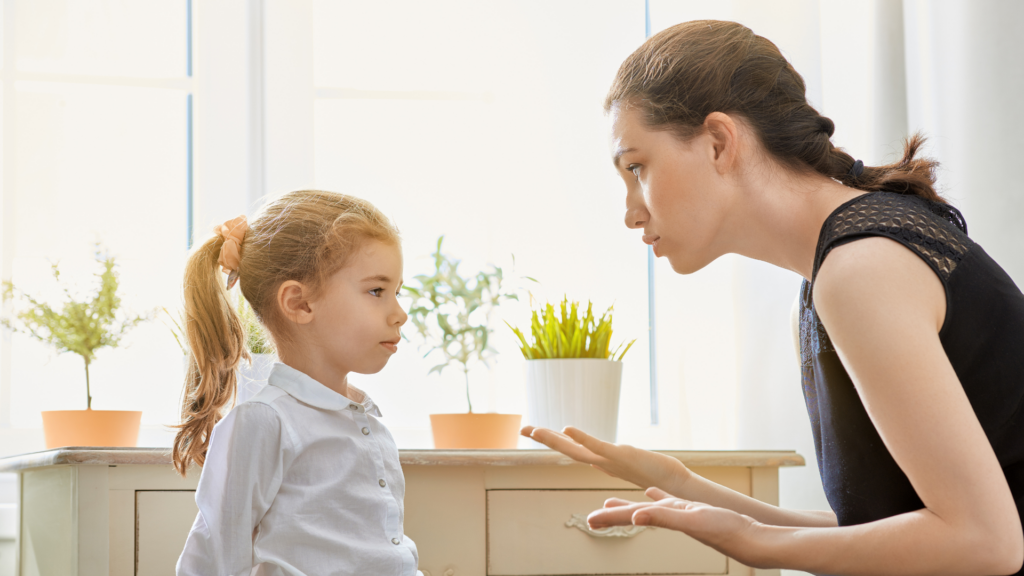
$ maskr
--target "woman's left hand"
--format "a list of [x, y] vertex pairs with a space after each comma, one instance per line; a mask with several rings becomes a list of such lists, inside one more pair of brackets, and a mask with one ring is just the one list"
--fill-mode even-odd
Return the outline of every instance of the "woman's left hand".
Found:
[[588, 517], [588, 523], [595, 529], [618, 525], [656, 526], [682, 532], [718, 551], [748, 566], [759, 568], [765, 567], [758, 551], [761, 547], [757, 544], [764, 526], [750, 517], [727, 509], [677, 498], [658, 488], [652, 487], [644, 492], [655, 502], [635, 502], [614, 498], [607, 500], [603, 509], [592, 512]]

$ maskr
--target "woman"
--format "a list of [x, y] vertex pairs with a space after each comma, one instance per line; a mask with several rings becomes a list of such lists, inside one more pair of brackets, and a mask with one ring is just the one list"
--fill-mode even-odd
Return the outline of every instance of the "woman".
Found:
[[635, 503], [614, 499], [589, 517], [593, 527], [623, 524], [655, 525], [682, 531], [746, 565], [835, 574], [1020, 574], [1024, 553], [1021, 513], [1024, 502], [1024, 297], [1002, 269], [971, 241], [960, 213], [943, 202], [934, 189], [934, 161], [915, 158], [921, 138], [910, 138], [900, 163], [868, 168], [831, 144], [834, 125], [806, 103], [804, 82], [771, 42], [734, 22], [700, 21], [681, 24], [655, 35], [622, 64], [605, 104], [611, 116], [615, 164], [627, 186], [626, 226], [644, 231], [643, 239], [680, 274], [695, 272], [723, 254], [737, 253], [791, 270], [805, 277], [800, 304], [800, 334], [805, 398], [814, 431], [819, 467], [832, 512], [789, 511], [765, 504], [701, 478], [670, 457], [598, 440], [570, 427], [560, 433], [528, 427], [522, 433], [583, 462], [643, 487], [655, 502]]

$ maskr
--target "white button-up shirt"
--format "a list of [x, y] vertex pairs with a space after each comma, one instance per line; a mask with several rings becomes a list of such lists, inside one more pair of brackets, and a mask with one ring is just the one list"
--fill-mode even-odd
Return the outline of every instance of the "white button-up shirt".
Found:
[[[362, 402], [352, 401], [287, 365], [276, 363], [265, 387], [249, 400], [235, 407], [214, 429], [195, 497], [199, 511], [177, 565], [177, 575], [232, 576], [255, 574], [263, 576], [377, 575], [416, 576], [418, 556], [414, 542], [403, 534], [405, 484], [395, 441], [380, 420], [380, 411], [365, 394]], [[362, 393], [355, 389], [350, 395], [357, 397]]]

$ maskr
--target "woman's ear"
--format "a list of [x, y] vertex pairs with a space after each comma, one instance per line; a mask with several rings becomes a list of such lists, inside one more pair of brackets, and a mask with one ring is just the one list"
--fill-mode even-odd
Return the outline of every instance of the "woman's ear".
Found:
[[278, 290], [276, 302], [283, 316], [296, 324], [307, 324], [313, 320], [313, 313], [308, 301], [309, 289], [302, 284], [293, 280], [288, 280], [281, 284]]
[[739, 141], [739, 132], [737, 123], [727, 114], [720, 112], [713, 112], [705, 118], [704, 127], [711, 140], [713, 155], [712, 159], [718, 173], [723, 174], [731, 170], [737, 160]]

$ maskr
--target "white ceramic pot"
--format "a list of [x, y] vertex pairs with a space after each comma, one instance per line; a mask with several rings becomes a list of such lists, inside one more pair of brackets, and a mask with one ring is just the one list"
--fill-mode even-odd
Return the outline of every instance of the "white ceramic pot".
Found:
[[616, 442], [618, 412], [622, 370], [622, 362], [603, 359], [547, 359], [527, 361], [527, 417], [526, 424], [545, 427], [560, 431], [565, 426], [574, 426], [600, 439], [610, 442]]
[[273, 365], [277, 360], [276, 354], [252, 354], [252, 366], [243, 360], [238, 368], [237, 393], [236, 405], [244, 402], [253, 396], [266, 385]]

